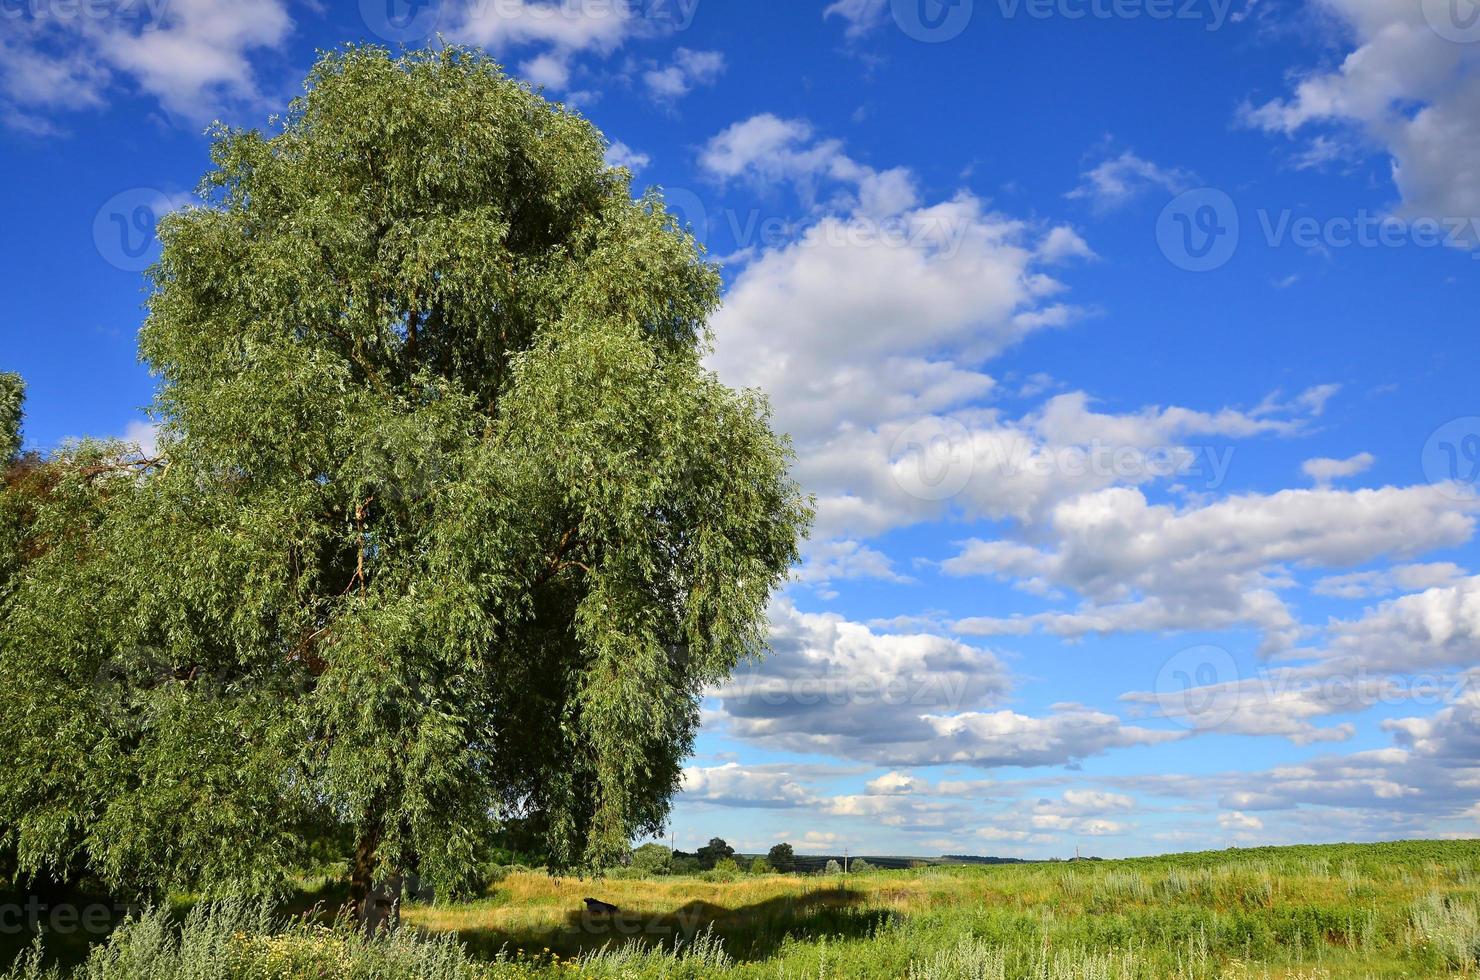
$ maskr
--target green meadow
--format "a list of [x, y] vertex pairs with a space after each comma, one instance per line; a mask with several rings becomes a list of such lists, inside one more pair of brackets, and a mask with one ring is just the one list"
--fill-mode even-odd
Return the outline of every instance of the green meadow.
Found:
[[[322, 978], [682, 977], [1135, 978], [1281, 978], [1465, 976], [1480, 969], [1480, 840], [1245, 849], [1122, 860], [984, 866], [950, 865], [843, 875], [717, 874], [641, 877], [629, 871], [599, 879], [556, 878], [535, 870], [506, 870], [473, 901], [406, 904], [400, 930], [368, 941], [326, 916], [340, 883], [330, 881], [276, 909], [240, 904], [177, 903], [127, 920], [79, 964], [65, 969], [29, 953], [10, 976], [72, 975], [109, 980], [177, 977]], [[582, 902], [591, 895], [620, 907], [615, 915], [589, 915]]]

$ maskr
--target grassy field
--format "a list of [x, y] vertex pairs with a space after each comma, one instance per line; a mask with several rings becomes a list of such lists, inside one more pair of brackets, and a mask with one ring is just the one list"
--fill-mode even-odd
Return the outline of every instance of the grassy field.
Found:
[[[457, 933], [475, 952], [569, 957], [625, 947], [623, 958], [638, 966], [638, 947], [666, 945], [708, 932], [732, 962], [735, 976], [1411, 977], [1475, 971], [1480, 953], [1480, 841], [1237, 850], [1132, 860], [978, 867], [956, 866], [833, 877], [746, 876], [732, 883], [711, 883], [692, 878], [589, 882], [532, 875], [511, 875], [483, 901], [443, 907], [410, 907], [405, 917], [431, 933]], [[624, 911], [609, 921], [580, 911], [586, 894], [612, 902]]]
[[[239, 968], [204, 975], [282, 977], [530, 977], [551, 976], [645, 977], [1176, 978], [1424, 977], [1480, 974], [1480, 841], [1455, 841], [1236, 850], [1119, 861], [989, 866], [952, 866], [835, 876], [743, 875], [730, 882], [686, 877], [586, 881], [523, 873], [509, 875], [480, 900], [446, 905], [409, 905], [394, 954], [306, 924], [265, 939], [260, 926], [224, 925], [217, 929]], [[616, 917], [587, 916], [581, 900], [590, 895], [620, 906]], [[89, 975], [108, 979], [186, 975], [165, 970], [138, 974], [92, 970]]]

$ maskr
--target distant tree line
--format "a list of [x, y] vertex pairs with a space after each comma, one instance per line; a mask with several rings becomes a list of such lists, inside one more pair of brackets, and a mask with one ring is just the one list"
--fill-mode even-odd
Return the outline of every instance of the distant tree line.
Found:
[[774, 845], [765, 856], [755, 855], [746, 860], [723, 838], [715, 837], [694, 852], [685, 852], [654, 842], [644, 844], [631, 851], [629, 866], [635, 873], [657, 875], [682, 875], [715, 872], [722, 874], [738, 874], [744, 871], [752, 874], [789, 873], [797, 870], [797, 861], [792, 845], [784, 842]]
[[677, 850], [656, 842], [646, 843], [634, 849], [626, 866], [615, 872], [642, 875], [691, 875], [698, 874], [714, 876], [779, 873], [839, 874], [847, 872], [865, 872], [886, 868], [907, 868], [932, 863], [916, 858], [845, 858], [826, 856], [797, 856], [791, 843], [784, 842], [773, 845], [765, 855], [741, 855], [724, 838], [715, 837], [694, 852]]

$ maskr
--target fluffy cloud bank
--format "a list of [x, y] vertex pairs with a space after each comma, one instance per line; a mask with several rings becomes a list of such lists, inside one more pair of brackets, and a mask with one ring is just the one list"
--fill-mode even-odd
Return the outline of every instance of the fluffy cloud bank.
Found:
[[287, 39], [294, 25], [283, 0], [173, 0], [155, 3], [144, 2], [97, 17], [79, 9], [68, 17], [45, 5], [4, 17], [5, 31], [0, 36], [0, 91], [4, 121], [14, 128], [41, 135], [59, 132], [58, 113], [105, 107], [120, 86], [129, 85], [156, 99], [164, 110], [193, 124], [208, 120], [226, 105], [256, 105], [261, 99], [260, 79], [251, 59], [255, 53], [278, 49]]
[[1056, 705], [1041, 718], [993, 707], [1010, 688], [1007, 671], [995, 654], [946, 637], [926, 633], [882, 634], [836, 615], [803, 613], [784, 600], [772, 608], [772, 654], [763, 662], [746, 668], [712, 693], [719, 706], [710, 717], [729, 734], [768, 748], [815, 753], [889, 766], [957, 764], [980, 768], [1053, 766], [1069, 763], [1116, 748], [1152, 744], [1178, 738], [1180, 733], [1126, 726], [1114, 715], [1073, 704]]
[[1284, 567], [1352, 567], [1380, 558], [1402, 558], [1469, 541], [1475, 529], [1474, 503], [1430, 486], [1349, 491], [1318, 489], [1232, 496], [1203, 506], [1152, 505], [1137, 488], [1112, 488], [1080, 496], [1057, 506], [1046, 523], [1049, 547], [1036, 547], [1004, 540], [970, 540], [942, 568], [951, 575], [992, 575], [1070, 590], [1086, 600], [1077, 611], [1005, 619], [971, 618], [956, 623], [963, 632], [990, 635], [1042, 630], [1068, 636], [1128, 630], [1170, 630], [1249, 625], [1266, 630], [1270, 647], [1289, 646], [1300, 637], [1299, 623], [1276, 591], [1285, 584]]
[[1351, 129], [1385, 149], [1392, 159], [1392, 176], [1401, 196], [1400, 215], [1412, 218], [1466, 218], [1480, 215], [1480, 171], [1470, 164], [1480, 157], [1480, 43], [1480, 27], [1465, 22], [1466, 3], [1434, 0], [1395, 3], [1370, 0], [1319, 0], [1317, 7], [1336, 16], [1355, 43], [1336, 69], [1304, 71], [1289, 96], [1244, 108], [1244, 119], [1256, 127], [1294, 137], [1313, 131], [1315, 135], [1307, 160], [1322, 160], [1333, 145], [1332, 130]]

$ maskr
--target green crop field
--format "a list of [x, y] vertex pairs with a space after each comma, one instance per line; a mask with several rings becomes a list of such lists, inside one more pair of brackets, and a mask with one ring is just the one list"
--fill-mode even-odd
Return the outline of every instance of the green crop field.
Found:
[[[1116, 861], [977, 866], [957, 865], [827, 876], [761, 874], [573, 879], [522, 871], [508, 874], [475, 901], [407, 905], [399, 933], [367, 942], [301, 915], [289, 922], [263, 908], [197, 906], [179, 930], [179, 913], [158, 912], [122, 927], [79, 968], [81, 975], [107, 980], [166, 977], [384, 978], [617, 977], [1208, 978], [1424, 977], [1475, 974], [1480, 965], [1480, 841], [1450, 841], [1233, 850]], [[612, 916], [588, 916], [581, 900], [589, 895], [616, 904], [622, 911]], [[39, 976], [46, 967], [22, 962], [14, 976]]]

